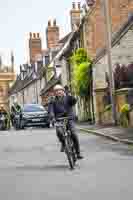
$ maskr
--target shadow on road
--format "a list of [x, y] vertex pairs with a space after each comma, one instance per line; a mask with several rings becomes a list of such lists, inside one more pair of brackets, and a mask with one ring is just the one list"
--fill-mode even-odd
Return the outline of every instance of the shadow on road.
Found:
[[64, 171], [69, 170], [69, 166], [66, 164], [57, 164], [59, 165], [55, 164], [57, 165], [47, 165], [43, 166], [35, 165], [30, 165], [18, 166], [13, 169], [20, 170], [33, 171], [31, 170], [35, 171], [55, 171], [53, 170], [58, 171], [59, 170], [60, 171]]

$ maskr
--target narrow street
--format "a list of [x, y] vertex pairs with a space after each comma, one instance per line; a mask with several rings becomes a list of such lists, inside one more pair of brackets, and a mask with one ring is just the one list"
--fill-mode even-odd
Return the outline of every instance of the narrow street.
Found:
[[56, 138], [54, 129], [28, 129], [24, 131], [16, 131], [12, 130], [9, 132], [0, 132], [0, 199], [5, 200], [49, 200], [63, 200], [74, 199], [79, 200], [81, 199], [86, 200], [90, 199], [95, 200], [128, 200], [132, 199], [133, 192], [132, 188], [133, 184], [133, 148], [125, 145], [116, 143], [99, 137], [83, 133], [79, 134], [81, 146], [81, 150], [85, 158], [81, 161], [77, 163], [76, 169], [73, 171], [69, 170], [67, 161], [64, 153], [59, 153], [60, 147]]

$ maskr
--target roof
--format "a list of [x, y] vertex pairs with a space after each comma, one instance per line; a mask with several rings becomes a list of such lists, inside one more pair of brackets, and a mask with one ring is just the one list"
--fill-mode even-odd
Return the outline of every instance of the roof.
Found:
[[61, 76], [60, 76], [57, 78], [55, 78], [54, 75], [48, 83], [47, 83], [46, 87], [43, 88], [40, 93], [41, 96], [47, 93], [49, 89], [50, 89], [58, 83], [62, 82], [61, 81]]
[[59, 40], [59, 43], [63, 43], [64, 44], [68, 39], [71, 33], [72, 32], [69, 33], [63, 37], [63, 38]]
[[68, 36], [67, 39], [63, 46], [62, 46], [61, 50], [60, 50], [55, 58], [55, 59], [59, 59], [60, 60], [61, 59], [64, 54], [65, 56], [65, 54], [68, 50], [72, 49], [71, 43], [75, 38], [76, 35], [77, 37], [78, 30], [72, 32], [69, 34], [69, 38]]
[[9, 91], [10, 96], [11, 95], [18, 92], [22, 90], [30, 84], [41, 78], [42, 78], [44, 70], [43, 66], [36, 72], [38, 73], [35, 73], [33, 67], [30, 72], [31, 73], [26, 74], [25, 78], [23, 79], [25, 80], [21, 80], [21, 76], [20, 78], [21, 75], [19, 74], [16, 80], [12, 86]]

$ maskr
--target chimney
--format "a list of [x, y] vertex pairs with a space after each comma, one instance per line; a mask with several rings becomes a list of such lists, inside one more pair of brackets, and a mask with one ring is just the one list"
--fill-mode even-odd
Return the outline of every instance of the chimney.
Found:
[[30, 38], [32, 38], [32, 33], [30, 32], [29, 36], [30, 34]]
[[73, 1], [72, 6], [72, 8], [70, 12], [71, 24], [71, 30], [74, 31], [75, 29], [75, 27], [79, 26], [81, 17], [81, 6], [79, 1], [77, 5], [78, 9], [76, 9], [76, 5]]
[[29, 50], [30, 64], [33, 64], [35, 62], [36, 58], [36, 57], [39, 53], [40, 55], [42, 51], [42, 42], [40, 36], [40, 34], [38, 33], [30, 33], [29, 44]]
[[86, 0], [86, 3], [88, 7], [91, 7], [95, 4], [96, 0]]
[[58, 46], [59, 38], [59, 27], [56, 22], [56, 19], [53, 20], [53, 25], [51, 25], [51, 21], [48, 21], [48, 25], [46, 31], [46, 38], [47, 48], [52, 49], [50, 48], [54, 48]]

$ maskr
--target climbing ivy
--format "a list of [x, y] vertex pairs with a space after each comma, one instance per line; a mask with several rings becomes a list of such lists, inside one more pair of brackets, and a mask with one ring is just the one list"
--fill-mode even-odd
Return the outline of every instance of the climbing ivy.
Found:
[[70, 58], [70, 62], [72, 66], [73, 64], [72, 81], [72, 86], [74, 89], [76, 94], [82, 97], [88, 96], [90, 91], [89, 90], [91, 76], [90, 78], [90, 72], [92, 64], [92, 62], [90, 58], [89, 58], [85, 49], [81, 48], [80, 48], [76, 50]]

